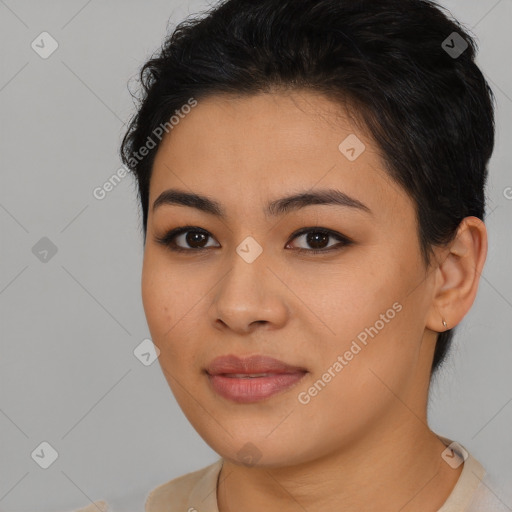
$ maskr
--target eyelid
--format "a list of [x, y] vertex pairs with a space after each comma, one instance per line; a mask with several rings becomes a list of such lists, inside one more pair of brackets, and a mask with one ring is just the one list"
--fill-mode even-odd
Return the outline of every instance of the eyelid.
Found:
[[308, 227], [302, 228], [296, 231], [290, 236], [290, 241], [298, 237], [311, 232], [315, 232], [324, 233], [343, 242], [347, 243], [352, 243], [352, 240], [346, 236], [340, 233], [330, 229], [319, 226], [312, 226]]

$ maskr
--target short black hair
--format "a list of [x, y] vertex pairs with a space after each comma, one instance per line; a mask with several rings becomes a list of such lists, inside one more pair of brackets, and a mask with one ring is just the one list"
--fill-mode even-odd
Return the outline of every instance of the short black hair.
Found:
[[[131, 119], [121, 146], [121, 160], [136, 176], [143, 216], [144, 244], [146, 240], [150, 180], [154, 158], [159, 146], [159, 127], [169, 127], [169, 118], [193, 98], [197, 101], [220, 94], [239, 96], [278, 91], [311, 90], [354, 110], [382, 153], [388, 174], [415, 200], [420, 249], [426, 266], [430, 264], [433, 247], [449, 244], [453, 240], [460, 222], [469, 215], [484, 219], [487, 166], [494, 147], [494, 95], [475, 61], [477, 46], [475, 40], [450, 13], [434, 1], [422, 0], [223, 0], [204, 13], [184, 19], [166, 38], [160, 50], [142, 66], [139, 77], [142, 87], [136, 114]], [[444, 359], [454, 333], [453, 328], [438, 335], [432, 366], [434, 372]], [[147, 155], [141, 159], [137, 151], [145, 146]]]

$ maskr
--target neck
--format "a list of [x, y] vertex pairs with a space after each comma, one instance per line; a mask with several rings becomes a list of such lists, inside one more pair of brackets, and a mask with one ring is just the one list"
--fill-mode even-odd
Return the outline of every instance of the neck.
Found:
[[394, 416], [394, 421], [388, 420], [336, 450], [332, 450], [328, 456], [306, 461], [298, 466], [273, 468], [247, 467], [234, 464], [225, 459], [218, 484], [218, 498], [219, 512], [234, 512], [238, 510], [253, 512], [264, 510], [271, 512], [296, 512], [300, 506], [306, 510], [321, 510], [325, 512], [349, 512], [395, 510], [402, 512], [436, 512], [448, 497], [460, 475], [462, 468], [453, 469], [442, 459], [441, 454], [445, 447], [441, 440], [429, 429], [424, 418], [419, 417], [403, 406], [401, 413]]

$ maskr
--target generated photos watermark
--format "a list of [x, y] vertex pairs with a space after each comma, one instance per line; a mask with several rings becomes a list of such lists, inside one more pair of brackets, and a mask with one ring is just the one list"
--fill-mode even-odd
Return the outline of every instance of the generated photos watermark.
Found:
[[[150, 150], [154, 149], [158, 144], [154, 138], [161, 142], [164, 133], [169, 133], [185, 116], [191, 112], [194, 107], [198, 105], [197, 99], [190, 98], [185, 104], [171, 116], [167, 122], [161, 124], [152, 131], [152, 135], [148, 136], [144, 145], [140, 147], [137, 151], [133, 151], [128, 162], [129, 167], [133, 168], [149, 154]], [[109, 192], [113, 191], [118, 184], [130, 173], [126, 167], [122, 166], [113, 174], [100, 186], [93, 188], [93, 197], [98, 200], [103, 200]]]
[[347, 366], [354, 357], [362, 351], [362, 349], [368, 345], [369, 336], [373, 339], [403, 308], [399, 302], [395, 302], [385, 313], [380, 314], [380, 318], [375, 322], [373, 326], [368, 327], [361, 331], [352, 342], [349, 350], [345, 351], [343, 355], [338, 355], [336, 360], [329, 367], [315, 383], [305, 391], [301, 391], [297, 396], [299, 403], [306, 405], [325, 388], [328, 383]]

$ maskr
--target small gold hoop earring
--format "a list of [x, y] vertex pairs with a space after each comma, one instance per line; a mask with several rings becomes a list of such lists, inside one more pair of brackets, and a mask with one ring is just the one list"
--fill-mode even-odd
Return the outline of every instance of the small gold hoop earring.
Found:
[[442, 322], [444, 327], [447, 328], [447, 324], [444, 318], [443, 317]]

